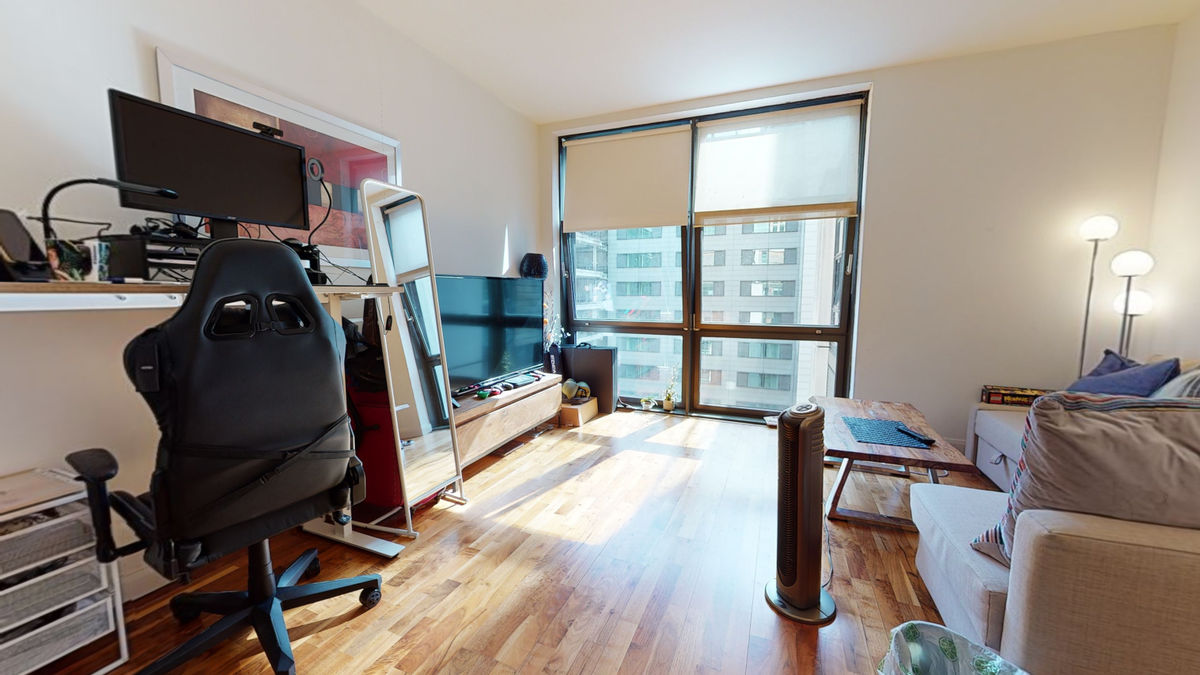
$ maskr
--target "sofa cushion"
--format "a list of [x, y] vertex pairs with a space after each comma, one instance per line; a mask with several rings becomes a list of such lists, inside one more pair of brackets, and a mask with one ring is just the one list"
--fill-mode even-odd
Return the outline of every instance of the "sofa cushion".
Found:
[[1117, 372], [1142, 365], [1138, 362], [1127, 357], [1122, 356], [1110, 349], [1105, 349], [1100, 363], [1087, 374], [1087, 377], [1101, 376]]
[[1002, 515], [1007, 503], [1005, 493], [942, 485], [920, 483], [911, 485], [910, 502], [913, 521], [920, 533], [917, 557], [917, 568], [946, 625], [972, 640], [997, 650], [1000, 644], [1009, 577], [1008, 569], [995, 561], [980, 555], [971, 549], [972, 538]]
[[1010, 410], [977, 410], [974, 432], [978, 437], [984, 439], [1005, 455], [1017, 460], [1020, 456], [1021, 440], [1025, 430], [1026, 420], [1028, 411], [1024, 408]]
[[1178, 359], [1172, 359], [1144, 365], [1139, 365], [1106, 374], [1085, 376], [1067, 387], [1068, 391], [1116, 395], [1149, 396], [1180, 373], [1180, 363]]
[[1031, 408], [1022, 451], [1006, 508], [998, 524], [979, 535], [971, 545], [1007, 566], [1012, 558], [1016, 519], [1024, 509], [1052, 509], [1181, 527], [1200, 528], [1200, 432], [1200, 399], [1158, 399], [1094, 396], [1059, 392], [1039, 398]]

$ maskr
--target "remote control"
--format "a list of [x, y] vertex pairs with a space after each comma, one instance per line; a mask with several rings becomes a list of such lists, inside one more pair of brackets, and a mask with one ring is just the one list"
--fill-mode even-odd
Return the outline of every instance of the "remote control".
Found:
[[911, 429], [902, 423], [897, 423], [896, 429], [901, 432], [922, 443], [928, 446], [933, 445], [936, 441], [931, 437]]

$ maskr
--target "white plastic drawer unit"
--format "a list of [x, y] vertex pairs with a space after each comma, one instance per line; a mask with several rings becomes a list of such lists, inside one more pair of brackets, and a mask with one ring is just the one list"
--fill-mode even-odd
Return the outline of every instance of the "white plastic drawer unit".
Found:
[[112, 631], [114, 627], [114, 616], [112, 598], [100, 597], [90, 604], [6, 642], [0, 644], [0, 673], [20, 675], [33, 671], [80, 647]]
[[95, 672], [105, 674], [129, 658], [115, 564], [101, 564], [94, 553], [95, 540], [90, 514], [81, 486], [70, 475], [54, 470], [35, 470], [0, 478], [0, 546], [0, 675], [19, 675], [37, 670], [100, 638], [115, 635], [119, 649], [118, 659]]
[[108, 586], [106, 571], [88, 548], [89, 550], [46, 566], [52, 570], [25, 582], [0, 590], [0, 635], [22, 623], [33, 620], [71, 604], [78, 602], [99, 591], [106, 590]]
[[82, 502], [73, 502], [38, 513], [53, 512], [49, 519], [0, 536], [0, 578], [7, 577], [72, 553], [88, 549], [93, 545], [94, 538], [88, 510]]

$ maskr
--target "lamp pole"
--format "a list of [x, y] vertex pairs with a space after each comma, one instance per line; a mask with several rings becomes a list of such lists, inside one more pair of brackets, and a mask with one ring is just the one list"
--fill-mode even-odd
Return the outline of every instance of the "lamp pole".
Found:
[[1095, 266], [1098, 254], [1098, 249], [1101, 239], [1091, 239], [1093, 246], [1085, 306], [1081, 346], [1079, 358], [1079, 368], [1078, 366], [1079, 377], [1082, 377], [1084, 367], [1091, 307], [1095, 276]]
[[1131, 326], [1131, 318], [1129, 313], [1131, 290], [1133, 276], [1126, 276], [1126, 283], [1121, 325], [1118, 342], [1118, 347], [1120, 355], [1124, 357], [1128, 356], [1128, 339]]

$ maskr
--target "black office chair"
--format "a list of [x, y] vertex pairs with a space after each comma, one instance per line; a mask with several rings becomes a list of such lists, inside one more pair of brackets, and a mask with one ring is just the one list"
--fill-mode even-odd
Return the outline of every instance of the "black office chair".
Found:
[[[87, 486], [100, 560], [106, 562], [145, 549], [144, 560], [168, 579], [186, 578], [191, 570], [238, 549], [248, 548], [249, 576], [247, 591], [181, 594], [171, 599], [171, 610], [180, 621], [194, 620], [202, 611], [225, 615], [216, 623], [141, 672], [164, 673], [252, 624], [275, 673], [296, 672], [282, 611], [359, 589], [361, 605], [372, 608], [380, 599], [381, 579], [378, 574], [296, 586], [298, 579], [320, 572], [316, 549], [309, 549], [276, 578], [272, 567], [267, 537], [327, 514], [344, 523], [350, 519], [341, 511], [366, 493], [362, 465], [354, 455], [343, 381], [344, 334], [321, 306], [296, 254], [282, 243], [240, 239], [215, 241], [200, 255], [187, 299], [170, 319], [136, 337], [125, 349], [125, 370], [155, 414], [162, 434], [148, 494], [108, 493], [105, 484], [117, 474], [117, 461], [103, 448], [74, 452], [66, 458]], [[127, 521], [139, 540], [117, 548], [111, 532], [109, 505]]]

